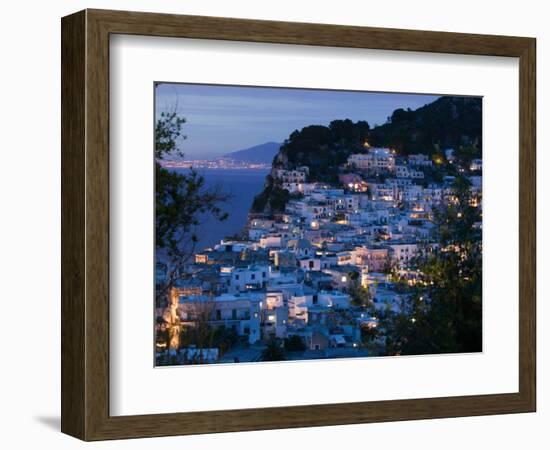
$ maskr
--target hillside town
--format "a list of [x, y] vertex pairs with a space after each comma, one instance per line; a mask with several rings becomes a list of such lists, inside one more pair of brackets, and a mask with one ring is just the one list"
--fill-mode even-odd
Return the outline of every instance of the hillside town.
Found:
[[[242, 235], [225, 238], [215, 246], [194, 253], [169, 286], [165, 301], [156, 304], [156, 359], [158, 365], [219, 363], [361, 357], [387, 355], [384, 324], [379, 318], [388, 312], [405, 313], [412, 296], [408, 286], [421, 293], [426, 281], [418, 263], [419, 258], [436, 251], [442, 251], [433, 212], [456, 201], [455, 180], [458, 176], [467, 179], [471, 205], [481, 211], [482, 159], [471, 159], [466, 166], [458, 161], [454, 149], [447, 149], [434, 156], [420, 153], [402, 156], [392, 148], [373, 148], [366, 141], [363, 150], [349, 155], [346, 163], [334, 168], [338, 175], [337, 182], [320, 182], [312, 179], [307, 165], [290, 169], [272, 168], [271, 175], [274, 185], [290, 194], [283, 211], [274, 214], [250, 213]], [[169, 268], [157, 263], [157, 286], [165, 284]], [[414, 298], [429, 304], [431, 298], [427, 295]]]

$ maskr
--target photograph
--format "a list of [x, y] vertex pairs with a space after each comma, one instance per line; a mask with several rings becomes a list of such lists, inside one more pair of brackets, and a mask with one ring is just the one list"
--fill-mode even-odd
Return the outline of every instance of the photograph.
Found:
[[550, 175], [550, 126], [550, 28], [543, 2], [530, 0], [496, 8], [489, 2], [469, 1], [445, 5], [437, 0], [377, 2], [252, 2], [248, 0], [32, 2], [6, 2], [0, 16], [5, 69], [0, 72], [3, 89], [2, 232], [4, 321], [0, 330], [4, 344], [0, 449], [145, 450], [167, 445], [190, 450], [278, 450], [307, 447], [326, 450], [351, 443], [387, 450], [547, 449], [549, 440], [550, 390], [543, 387], [550, 376], [550, 286], [550, 237]]
[[287, 361], [482, 352], [482, 97], [468, 96], [158, 82], [154, 83], [155, 115], [154, 169], [155, 173], [155, 274], [154, 325], [155, 366]]

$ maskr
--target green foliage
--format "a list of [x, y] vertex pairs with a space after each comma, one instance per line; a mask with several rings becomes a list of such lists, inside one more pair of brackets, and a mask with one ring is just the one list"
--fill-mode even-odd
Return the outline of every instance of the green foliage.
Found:
[[211, 213], [219, 220], [225, 220], [228, 216], [219, 206], [228, 196], [216, 191], [208, 191], [204, 189], [204, 178], [192, 169], [186, 174], [177, 173], [163, 168], [157, 163], [155, 168], [156, 176], [156, 188], [155, 192], [156, 208], [156, 247], [167, 249], [170, 255], [179, 255], [182, 250], [181, 244], [185, 241], [190, 241], [194, 244], [197, 240], [196, 228], [200, 223], [201, 214]]
[[360, 150], [368, 137], [370, 128], [368, 122], [362, 121], [355, 123], [348, 119], [332, 121], [329, 126], [313, 125], [294, 131], [282, 145], [280, 151], [288, 162], [289, 169], [301, 166], [308, 166], [310, 173], [310, 179], [314, 181], [336, 182], [338, 174], [337, 167], [345, 163], [349, 155]]
[[431, 154], [447, 148], [453, 148], [457, 149], [463, 146], [475, 146], [475, 157], [481, 158], [482, 115], [482, 102], [481, 98], [445, 96], [414, 111], [399, 109], [395, 111], [386, 123], [371, 130], [370, 137], [370, 144], [375, 146], [396, 148], [401, 154], [426, 153]]
[[296, 335], [292, 335], [292, 336], [284, 340], [284, 346], [287, 351], [302, 351], [306, 350], [306, 346], [303, 339], [300, 336]]
[[228, 215], [223, 211], [222, 206], [230, 197], [218, 190], [206, 190], [204, 184], [204, 179], [199, 173], [192, 169], [186, 173], [180, 173], [162, 168], [161, 161], [166, 157], [176, 155], [183, 158], [183, 153], [178, 145], [178, 141], [183, 138], [182, 129], [185, 119], [173, 113], [161, 113], [155, 126], [155, 243], [157, 251], [163, 254], [172, 269], [166, 278], [166, 283], [157, 290], [157, 297], [165, 295], [179, 274], [182, 267], [192, 257], [198, 238], [196, 233], [201, 221], [207, 213], [221, 221], [225, 220]]
[[379, 337], [379, 331], [378, 327], [368, 326], [362, 326], [361, 329], [361, 339], [362, 343], [366, 345], [371, 344]]
[[480, 211], [471, 204], [470, 184], [466, 178], [458, 177], [454, 185], [455, 199], [436, 212], [435, 217], [439, 232], [441, 249], [418, 260], [420, 272], [423, 273], [422, 287], [417, 286], [410, 289], [409, 308], [400, 314], [388, 313], [382, 322], [386, 328], [386, 349], [389, 354], [411, 354], [476, 352], [481, 351], [482, 341], [482, 256], [481, 231], [474, 225], [481, 220]]
[[226, 352], [232, 347], [239, 342], [239, 337], [237, 333], [233, 328], [229, 328], [222, 325], [223, 326], [216, 327], [213, 334], [213, 347], [218, 347], [221, 356]]
[[163, 321], [161, 317], [157, 318], [156, 331], [156, 344], [161, 345], [159, 346], [164, 346], [164, 348], [168, 348], [169, 342], [169, 332], [167, 326], [164, 326]]
[[457, 161], [457, 164], [465, 168], [469, 167], [472, 160], [477, 159], [481, 157], [480, 151], [479, 151], [477, 142], [469, 145], [460, 146], [456, 149], [454, 153]]
[[457, 176], [452, 186], [455, 194], [455, 199], [444, 206], [440, 209], [434, 211], [434, 221], [438, 224], [440, 237], [440, 244], [444, 246], [453, 245], [459, 246], [461, 251], [470, 252], [473, 247], [480, 247], [481, 243], [481, 230], [473, 225], [481, 220], [480, 210], [471, 203], [472, 195], [470, 191], [471, 185], [470, 181], [465, 176]]
[[156, 355], [156, 366], [170, 366], [177, 365], [181, 364], [181, 362], [177, 355], [173, 354], [169, 354], [171, 353], [167, 352], [160, 353]]
[[185, 118], [179, 116], [175, 110], [171, 112], [162, 112], [157, 120], [155, 127], [155, 157], [158, 161], [169, 155], [174, 155], [183, 157], [184, 155], [179, 148], [177, 142], [180, 139], [186, 139], [186, 136], [182, 134], [182, 125], [186, 122]]
[[350, 281], [356, 284], [358, 283], [360, 273], [356, 271], [352, 271], [348, 273], [348, 275], [350, 279]]
[[[362, 121], [354, 123], [350, 119], [332, 121], [329, 126], [315, 125], [308, 126], [299, 131], [295, 130], [282, 145], [279, 154], [283, 156], [284, 163], [278, 162], [276, 157], [273, 166], [281, 168], [294, 169], [300, 166], [307, 166], [309, 170], [309, 181], [316, 181], [334, 183], [338, 183], [338, 166], [342, 165], [347, 162], [348, 156], [362, 150], [370, 129], [368, 122]], [[269, 175], [266, 179], [266, 184], [263, 191], [253, 200], [252, 212], [283, 212], [286, 205], [291, 198], [288, 192], [277, 185], [276, 181]]]
[[[481, 125], [482, 103], [480, 98], [446, 96], [415, 110], [396, 109], [386, 124], [371, 128], [366, 121], [353, 122], [349, 119], [332, 121], [328, 126], [312, 125], [293, 131], [282, 145], [273, 163], [274, 168], [294, 169], [306, 165], [309, 169], [309, 182], [316, 182], [338, 183], [338, 167], [346, 163], [351, 154], [365, 151], [364, 145], [367, 141], [371, 146], [396, 148], [402, 156], [417, 153], [426, 153], [430, 155], [437, 155], [444, 161], [443, 150], [447, 148], [455, 148], [460, 160], [468, 161], [481, 157]], [[252, 212], [282, 212], [289, 199], [276, 184], [275, 180], [268, 176], [264, 190], [255, 199], [252, 206]], [[426, 182], [441, 182], [441, 169], [426, 170]]]
[[368, 289], [363, 287], [358, 283], [353, 281], [353, 280], [348, 283], [348, 293], [350, 296], [352, 305], [357, 306], [366, 307], [372, 304], [372, 297]]
[[262, 351], [261, 358], [262, 361], [282, 361], [286, 359], [285, 351], [277, 340], [273, 338], [269, 342], [266, 348]]
[[430, 184], [436, 183], [437, 184], [442, 183], [445, 172], [449, 170], [449, 166], [445, 166], [444, 170], [442, 170], [441, 166], [435, 166], [431, 167], [426, 167], [422, 168], [424, 175], [424, 179], [422, 179], [422, 183], [425, 188]]
[[183, 327], [180, 336], [180, 347], [185, 348], [193, 346], [199, 349], [208, 348], [218, 348], [220, 357], [233, 347], [239, 343], [240, 339], [237, 332], [231, 328], [223, 326], [212, 326], [209, 321], [211, 316], [206, 309], [197, 319], [192, 327]]
[[267, 211], [271, 213], [277, 213], [284, 212], [286, 205], [291, 197], [290, 193], [286, 190], [276, 185], [272, 177], [269, 174], [266, 180], [266, 185], [263, 191], [254, 198], [252, 206], [252, 212], [263, 212]]

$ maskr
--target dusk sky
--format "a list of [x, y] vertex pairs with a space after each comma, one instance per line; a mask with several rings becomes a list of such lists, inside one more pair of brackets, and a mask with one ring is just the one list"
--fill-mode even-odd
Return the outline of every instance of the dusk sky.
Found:
[[187, 159], [206, 159], [271, 141], [282, 142], [295, 130], [308, 125], [327, 125], [334, 119], [367, 120], [371, 126], [384, 123], [396, 108], [408, 108], [415, 109], [435, 100], [438, 96], [430, 95], [402, 94], [319, 90], [246, 87], [167, 83], [158, 85], [156, 89], [156, 114], [165, 111], [172, 111], [177, 105], [177, 110], [187, 121], [182, 128], [187, 139], [179, 143]]

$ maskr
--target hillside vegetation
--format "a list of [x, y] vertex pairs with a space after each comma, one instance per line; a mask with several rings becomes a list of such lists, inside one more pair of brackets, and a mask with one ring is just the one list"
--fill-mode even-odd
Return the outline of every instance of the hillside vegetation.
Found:
[[413, 111], [401, 109], [395, 110], [387, 123], [372, 129], [370, 136], [370, 143], [374, 146], [395, 148], [400, 154], [405, 155], [420, 153], [426, 153], [430, 155], [446, 148], [453, 148], [457, 149], [462, 146], [476, 145], [481, 156], [482, 116], [482, 99], [477, 97], [442, 97], [437, 100]]
[[[441, 154], [445, 148], [468, 149], [469, 157], [481, 158], [482, 148], [482, 98], [449, 96], [440, 98], [433, 102], [415, 110], [396, 109], [385, 124], [371, 128], [366, 121], [353, 122], [349, 119], [332, 121], [328, 126], [318, 125], [311, 125], [292, 132], [282, 145], [273, 160], [272, 168], [290, 170], [304, 165], [309, 168], [309, 182], [322, 182], [335, 183], [338, 178], [338, 167], [346, 162], [351, 153], [366, 152], [365, 145], [394, 148], [402, 156], [418, 153], [424, 153], [430, 156]], [[254, 200], [251, 211], [257, 213], [273, 213], [282, 212], [289, 198], [288, 193], [279, 187], [273, 173], [266, 178], [264, 190]]]

